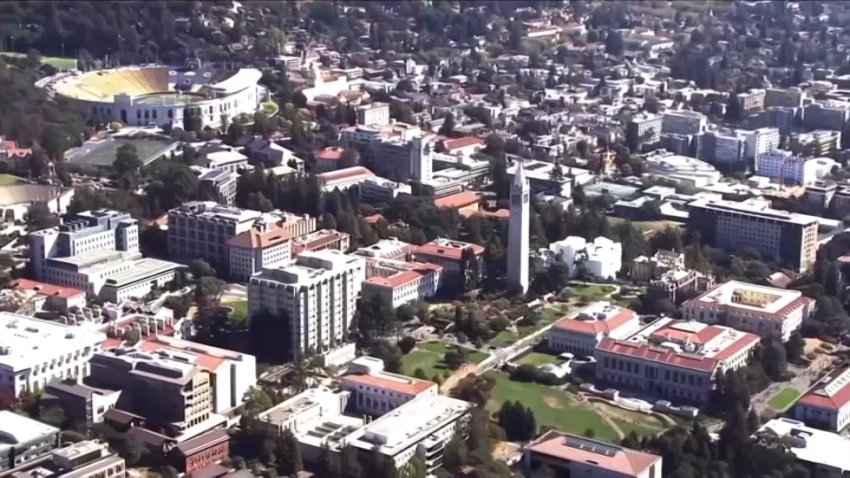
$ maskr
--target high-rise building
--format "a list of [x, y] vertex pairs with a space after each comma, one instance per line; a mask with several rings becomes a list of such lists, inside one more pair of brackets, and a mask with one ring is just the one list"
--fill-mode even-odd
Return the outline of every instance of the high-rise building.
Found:
[[657, 142], [660, 138], [663, 123], [661, 115], [649, 113], [636, 115], [629, 119], [626, 125], [625, 131], [627, 144], [630, 148], [635, 149], [642, 143], [652, 143]]
[[829, 158], [808, 158], [783, 150], [773, 150], [756, 156], [756, 174], [781, 181], [786, 184], [797, 185], [809, 185], [819, 180], [829, 173], [837, 163]]
[[662, 119], [662, 132], [665, 133], [687, 135], [701, 134], [707, 126], [707, 117], [703, 114], [695, 111], [687, 110], [672, 110], [664, 112]]
[[703, 241], [708, 244], [730, 250], [755, 249], [767, 260], [774, 260], [800, 272], [808, 271], [814, 265], [817, 248], [818, 221], [816, 217], [782, 211], [749, 202], [739, 203], [724, 200], [704, 199], [689, 203], [688, 229], [700, 233]]
[[772, 150], [778, 148], [780, 144], [780, 136], [778, 128], [764, 127], [749, 131], [740, 131], [741, 135], [745, 138], [745, 158], [751, 160], [757, 158], [759, 155]]
[[828, 101], [824, 103], [811, 103], [803, 108], [803, 127], [810, 129], [822, 129], [838, 131], [843, 131], [850, 120], [850, 107], [847, 103], [841, 102]]
[[389, 106], [387, 103], [378, 102], [370, 104], [356, 107], [357, 124], [364, 125], [378, 125], [383, 126], [390, 123], [390, 115]]
[[513, 287], [523, 294], [527, 291], [529, 283], [529, 212], [530, 190], [529, 183], [525, 177], [522, 164], [520, 162], [511, 185], [510, 200], [509, 247], [508, 254], [507, 275], [509, 287]]
[[737, 99], [743, 113], [747, 113], [763, 109], [764, 107], [766, 93], [764, 89], [752, 89], [745, 92], [737, 93]]
[[296, 257], [295, 261], [276, 268], [264, 268], [260, 274], [251, 277], [248, 287], [249, 308], [252, 315], [264, 311], [277, 316], [284, 316], [288, 323], [289, 336], [287, 341], [288, 354], [297, 359], [311, 352], [317, 355], [324, 356], [342, 347], [348, 340], [357, 300], [365, 275], [365, 258], [349, 255], [332, 250], [304, 252]]
[[743, 163], [745, 159], [746, 147], [746, 138], [741, 134], [734, 130], [723, 129], [708, 131], [700, 136], [698, 142], [697, 151], [699, 159], [714, 165], [739, 165]]

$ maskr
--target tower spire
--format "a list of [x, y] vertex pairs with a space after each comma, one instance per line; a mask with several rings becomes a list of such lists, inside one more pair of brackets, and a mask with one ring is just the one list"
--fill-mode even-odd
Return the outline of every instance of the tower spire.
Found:
[[513, 290], [524, 294], [528, 290], [529, 280], [529, 220], [530, 186], [525, 174], [522, 161], [518, 161], [510, 189], [510, 212], [508, 258], [508, 286]]

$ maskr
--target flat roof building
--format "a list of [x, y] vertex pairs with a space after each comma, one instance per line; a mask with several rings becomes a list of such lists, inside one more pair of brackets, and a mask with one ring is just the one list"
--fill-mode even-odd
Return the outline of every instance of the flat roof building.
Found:
[[523, 468], [531, 473], [545, 465], [551, 468], [557, 476], [578, 476], [592, 478], [657, 478], [662, 476], [662, 457], [587, 438], [551, 430], [529, 444], [523, 449]]
[[636, 332], [640, 327], [640, 320], [638, 314], [631, 310], [604, 302], [596, 302], [558, 320], [547, 333], [547, 341], [549, 349], [558, 353], [566, 352], [585, 357], [593, 356], [596, 346], [603, 337], [611, 337], [615, 339], [624, 339]]
[[12, 474], [13, 478], [124, 478], [126, 474], [126, 465], [124, 459], [110, 451], [106, 443], [93, 440], [88, 440], [71, 444], [53, 451], [48, 462], [43, 461]]
[[84, 377], [88, 374], [90, 357], [99, 350], [106, 335], [87, 326], [68, 325], [0, 311], [0, 402], [7, 404], [14, 400], [24, 391], [36, 392], [43, 389], [52, 378]]
[[843, 430], [850, 422], [850, 367], [837, 370], [823, 378], [803, 395], [798, 400], [794, 406], [793, 415], [796, 419], [802, 421], [808, 425], [838, 432]]
[[[442, 238], [438, 238], [428, 243], [418, 246], [415, 250], [413, 256], [415, 261], [432, 263], [442, 267], [443, 272], [441, 279], [442, 286], [461, 291], [466, 289], [466, 286], [475, 270], [481, 274], [483, 261], [484, 247], [476, 244]], [[478, 268], [473, 268], [471, 264], [464, 267], [462, 258], [465, 250], [470, 250], [472, 255], [478, 262]]]
[[789, 340], [791, 334], [798, 330], [806, 319], [814, 312], [815, 300], [804, 296], [800, 291], [788, 290], [736, 281], [729, 281], [720, 285], [696, 298], [687, 301], [682, 305], [684, 318], [710, 324], [722, 323], [738, 330], [754, 333], [763, 337], [776, 337], [784, 342]]
[[60, 430], [54, 427], [7, 410], [1, 410], [0, 415], [0, 474], [16, 469], [45, 456], [59, 445], [60, 435]]
[[437, 383], [430, 381], [387, 372], [381, 370], [363, 374], [352, 374], [341, 377], [341, 389], [351, 392], [353, 401], [350, 405], [359, 413], [375, 416], [380, 416], [419, 396], [430, 395], [438, 395]]
[[703, 241], [708, 244], [729, 250], [737, 250], [751, 248], [757, 251], [767, 260], [772, 260], [800, 272], [806, 272], [814, 265], [818, 244], [818, 222], [817, 218], [775, 209], [750, 203], [737, 203], [732, 201], [712, 199], [699, 199], [688, 204], [689, 213], [688, 226], [689, 231], [699, 232]]
[[774, 436], [801, 462], [809, 466], [814, 476], [844, 476], [850, 472], [850, 456], [846, 453], [836, 453], [836, 450], [850, 450], [850, 439], [839, 434], [810, 427], [799, 421], [783, 418], [774, 418], [766, 423], [756, 432], [756, 436], [767, 434]]

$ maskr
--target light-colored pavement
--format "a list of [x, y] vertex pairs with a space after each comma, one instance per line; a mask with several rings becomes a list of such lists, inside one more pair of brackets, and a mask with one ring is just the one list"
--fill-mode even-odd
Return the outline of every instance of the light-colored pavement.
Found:
[[790, 380], [785, 382], [776, 382], [771, 384], [764, 390], [754, 395], [751, 399], [751, 404], [759, 415], [780, 413], [772, 409], [767, 405], [768, 401], [777, 393], [785, 388], [793, 388], [801, 392], [808, 390], [814, 383], [834, 366], [835, 357], [825, 354], [819, 354], [811, 363], [808, 367], [801, 367], [793, 365], [789, 365], [789, 371], [796, 375]]

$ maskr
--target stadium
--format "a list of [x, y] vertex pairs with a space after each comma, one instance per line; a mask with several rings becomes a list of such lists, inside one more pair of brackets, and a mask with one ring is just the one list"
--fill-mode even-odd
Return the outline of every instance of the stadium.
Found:
[[185, 129], [187, 123], [192, 124], [191, 116], [200, 118], [200, 127], [219, 127], [240, 114], [253, 114], [267, 94], [267, 90], [258, 83], [262, 75], [258, 69], [231, 70], [208, 68], [193, 68], [158, 66], [139, 66], [86, 72], [63, 73], [41, 83], [50, 94], [59, 95], [79, 102], [90, 111], [92, 119], [105, 122], [118, 121], [130, 126], [167, 126]]

